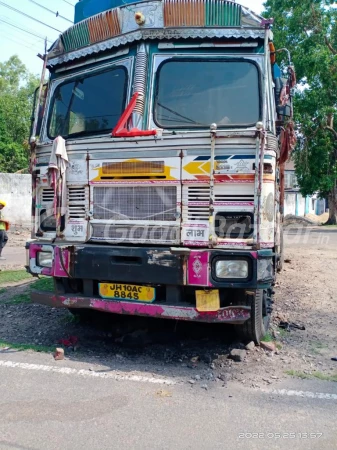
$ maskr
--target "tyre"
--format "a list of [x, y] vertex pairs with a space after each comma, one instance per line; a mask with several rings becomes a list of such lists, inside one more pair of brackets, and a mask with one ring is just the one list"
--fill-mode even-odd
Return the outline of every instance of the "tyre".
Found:
[[255, 291], [255, 295], [246, 295], [244, 302], [240, 302], [241, 306], [243, 304], [251, 307], [251, 318], [241, 325], [236, 325], [236, 332], [243, 341], [253, 341], [258, 345], [267, 332], [269, 326], [272, 308], [271, 307], [272, 301], [269, 295], [272, 291], [268, 290], [259, 289]]

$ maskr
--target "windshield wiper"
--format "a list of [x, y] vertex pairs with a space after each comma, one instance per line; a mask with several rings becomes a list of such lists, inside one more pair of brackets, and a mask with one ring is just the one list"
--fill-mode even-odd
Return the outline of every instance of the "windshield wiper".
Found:
[[175, 111], [165, 106], [160, 103], [157, 103], [157, 105], [170, 112], [178, 117], [182, 118], [183, 119], [189, 123], [193, 123], [197, 125], [204, 125], [194, 120], [182, 115]]

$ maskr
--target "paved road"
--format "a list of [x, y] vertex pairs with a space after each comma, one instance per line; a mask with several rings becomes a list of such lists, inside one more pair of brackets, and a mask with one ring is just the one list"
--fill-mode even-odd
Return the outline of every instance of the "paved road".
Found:
[[21, 265], [23, 269], [23, 267], [26, 263], [26, 251], [24, 247], [20, 247], [6, 247], [3, 251], [2, 256], [6, 258], [6, 260], [1, 260], [0, 263], [0, 271], [3, 267], [4, 268], [8, 269], [10, 266], [14, 266], [16, 269], [20, 269]]
[[317, 249], [324, 247], [328, 247], [337, 249], [337, 228], [333, 227], [329, 228], [311, 227], [305, 228], [294, 228], [290, 227], [285, 230], [284, 239], [285, 247], [299, 248], [303, 248], [307, 246], [312, 248], [316, 246]]
[[71, 361], [54, 362], [48, 354], [0, 353], [0, 449], [82, 450], [127, 449], [250, 449], [281, 449], [285, 448], [331, 450], [337, 449], [337, 389], [335, 383], [291, 380], [277, 386], [278, 392], [257, 390], [232, 384], [225, 388], [216, 383], [208, 390], [189, 384], [187, 380], [178, 380], [145, 374], [134, 374], [112, 371], [107, 367], [90, 366]]

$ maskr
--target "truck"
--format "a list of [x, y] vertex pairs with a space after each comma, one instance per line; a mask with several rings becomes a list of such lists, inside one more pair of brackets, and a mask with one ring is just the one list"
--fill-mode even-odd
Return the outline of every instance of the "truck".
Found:
[[[32, 239], [26, 243], [28, 272], [53, 278], [53, 291], [32, 291], [32, 301], [80, 314], [95, 310], [110, 313], [189, 321], [232, 324], [242, 339], [259, 343], [269, 327], [276, 275], [282, 267], [283, 249], [282, 240], [284, 163], [294, 143], [291, 94], [296, 79], [290, 60], [282, 69], [274, 62], [278, 52], [273, 45], [272, 19], [266, 19], [235, 2], [223, 0], [83, 0], [76, 3], [74, 25], [67, 29], [44, 55], [40, 87], [37, 91], [31, 132], [32, 214]], [[48, 82], [44, 84], [46, 68], [50, 74]]]

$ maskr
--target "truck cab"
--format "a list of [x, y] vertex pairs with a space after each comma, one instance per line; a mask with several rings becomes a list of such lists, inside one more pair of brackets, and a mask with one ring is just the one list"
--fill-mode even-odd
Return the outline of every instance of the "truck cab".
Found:
[[[267, 330], [271, 314], [273, 286], [281, 258], [282, 212], [280, 182], [281, 129], [286, 130], [279, 105], [279, 76], [275, 69], [275, 55], [271, 23], [235, 2], [218, 0], [160, 0], [131, 3], [117, 0], [83, 1], [76, 4], [75, 24], [61, 35], [44, 59], [51, 76], [46, 89], [41, 90], [31, 139], [33, 186], [33, 240], [27, 244], [29, 272], [54, 277], [54, 292], [33, 292], [32, 299], [36, 302], [78, 311], [93, 309], [112, 313], [142, 315], [150, 317], [233, 324], [243, 339], [259, 342]], [[42, 124], [37, 126], [42, 107]]]

